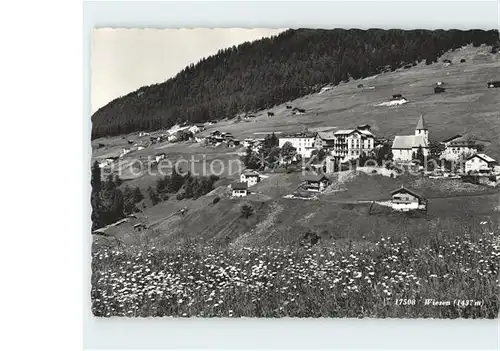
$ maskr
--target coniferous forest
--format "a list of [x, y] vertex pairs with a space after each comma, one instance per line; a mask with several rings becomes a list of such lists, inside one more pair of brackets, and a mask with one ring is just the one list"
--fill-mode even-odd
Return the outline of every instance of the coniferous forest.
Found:
[[298, 29], [286, 31], [276, 36], [220, 50], [217, 54], [190, 65], [166, 82], [143, 87], [122, 97], [116, 99], [92, 114], [92, 138], [108, 135], [116, 135], [142, 130], [154, 130], [185, 122], [201, 122], [235, 117], [240, 112], [265, 109], [316, 91], [326, 84], [336, 84], [351, 79], [358, 79], [423, 61], [427, 64], [434, 62], [444, 53], [468, 44], [479, 45], [496, 45], [499, 41], [498, 30], [467, 30], [389, 30], [375, 29], [363, 30], [353, 29], [347, 30], [341, 29], [327, 30]]

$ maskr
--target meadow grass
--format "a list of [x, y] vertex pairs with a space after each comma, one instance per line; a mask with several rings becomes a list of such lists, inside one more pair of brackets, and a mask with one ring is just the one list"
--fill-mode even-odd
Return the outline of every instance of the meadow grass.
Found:
[[[92, 310], [95, 316], [109, 316], [243, 317], [347, 317], [496, 318], [499, 310], [499, 282], [498, 278], [500, 251], [499, 231], [488, 228], [479, 233], [443, 237], [430, 235], [426, 242], [417, 246], [411, 240], [383, 238], [370, 247], [357, 251], [330, 245], [305, 248], [243, 248], [236, 250], [225, 248], [185, 246], [173, 249], [139, 248], [94, 248], [92, 259]], [[478, 300], [480, 305], [456, 306], [455, 300]], [[425, 305], [425, 299], [450, 302], [449, 306]], [[397, 305], [398, 299], [415, 299], [415, 305]]]

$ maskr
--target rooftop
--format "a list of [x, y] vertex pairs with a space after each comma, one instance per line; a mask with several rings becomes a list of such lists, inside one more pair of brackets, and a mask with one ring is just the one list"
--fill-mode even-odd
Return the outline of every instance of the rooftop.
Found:
[[428, 147], [427, 143], [423, 135], [406, 135], [404, 136], [395, 136], [392, 147], [394, 149], [408, 149], [417, 148], [420, 146], [424, 147], [422, 148]]
[[280, 134], [279, 138], [312, 138], [314, 137], [314, 133], [306, 132], [300, 132], [298, 133], [293, 133], [281, 135]]
[[486, 162], [490, 163], [492, 162], [496, 162], [495, 159], [492, 158], [485, 154], [476, 154], [472, 156], [467, 159], [469, 160], [473, 158], [478, 157], [485, 161]]
[[423, 199], [423, 196], [409, 189], [404, 187], [404, 185], [401, 185], [401, 187], [391, 192], [391, 195], [395, 195], [399, 193], [407, 193], [412, 195], [418, 198]]
[[248, 186], [246, 182], [236, 182], [232, 184], [231, 188], [234, 190], [247, 190], [248, 188]]

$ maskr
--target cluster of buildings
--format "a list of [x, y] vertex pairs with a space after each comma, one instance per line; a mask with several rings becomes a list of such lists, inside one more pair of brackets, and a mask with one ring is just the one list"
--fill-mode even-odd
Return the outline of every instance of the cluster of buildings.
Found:
[[224, 144], [229, 147], [235, 147], [240, 145], [240, 141], [235, 138], [231, 133], [225, 132], [221, 132], [217, 130], [211, 132], [208, 136], [195, 139], [198, 142], [204, 142], [208, 145], [217, 146]]
[[255, 185], [261, 181], [261, 176], [257, 171], [248, 170], [240, 175], [240, 182], [233, 183], [231, 186], [232, 196], [235, 197], [243, 197], [247, 196], [249, 192], [248, 188]]
[[[311, 133], [304, 132], [279, 136], [279, 148], [283, 147], [288, 141], [297, 151], [297, 153], [306, 159], [310, 158], [313, 150], [324, 149], [333, 160], [342, 162], [359, 158], [363, 153], [368, 156], [379, 145], [379, 141], [371, 131], [371, 127], [365, 124], [352, 129]], [[449, 161], [456, 161], [465, 160], [465, 171], [479, 172], [494, 171], [495, 160], [485, 154], [478, 154], [480, 146], [477, 142], [466, 136], [456, 135], [441, 142], [444, 148], [440, 158]], [[427, 126], [423, 114], [417, 121], [414, 133], [410, 135], [396, 135], [392, 142], [391, 149], [394, 161], [401, 164], [411, 164], [421, 149], [423, 156], [430, 156], [429, 130]]]
[[312, 133], [305, 132], [285, 135], [279, 137], [279, 147], [282, 148], [284, 144], [288, 142], [295, 148], [302, 158], [309, 159], [313, 151], [322, 149], [327, 151], [329, 155], [342, 161], [359, 158], [362, 153], [369, 154], [375, 147], [375, 135], [370, 131], [371, 127], [368, 125], [363, 125], [355, 128], [335, 131], [328, 131]]
[[264, 138], [246, 138], [248, 139], [244, 139], [242, 143], [243, 147], [247, 149], [249, 148], [254, 152], [258, 153], [262, 148], [264, 142]]

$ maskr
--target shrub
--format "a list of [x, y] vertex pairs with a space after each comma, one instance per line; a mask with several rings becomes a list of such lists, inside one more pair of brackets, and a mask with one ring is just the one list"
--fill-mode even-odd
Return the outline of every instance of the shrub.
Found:
[[247, 218], [253, 215], [254, 211], [253, 207], [249, 205], [246, 204], [241, 207], [241, 213], [242, 217]]
[[212, 203], [213, 205], [217, 204], [220, 200], [220, 196], [219, 198], [218, 196], [214, 198]]
[[373, 171], [370, 173], [375, 174], [377, 173], [377, 170], [373, 169], [375, 170], [371, 170]]
[[176, 199], [179, 200], [183, 200], [186, 196], [185, 192], [182, 191], [180, 192], [176, 195]]
[[153, 205], [155, 205], [160, 202], [160, 199], [156, 191], [150, 185], [147, 190], [148, 192], [148, 194]]

